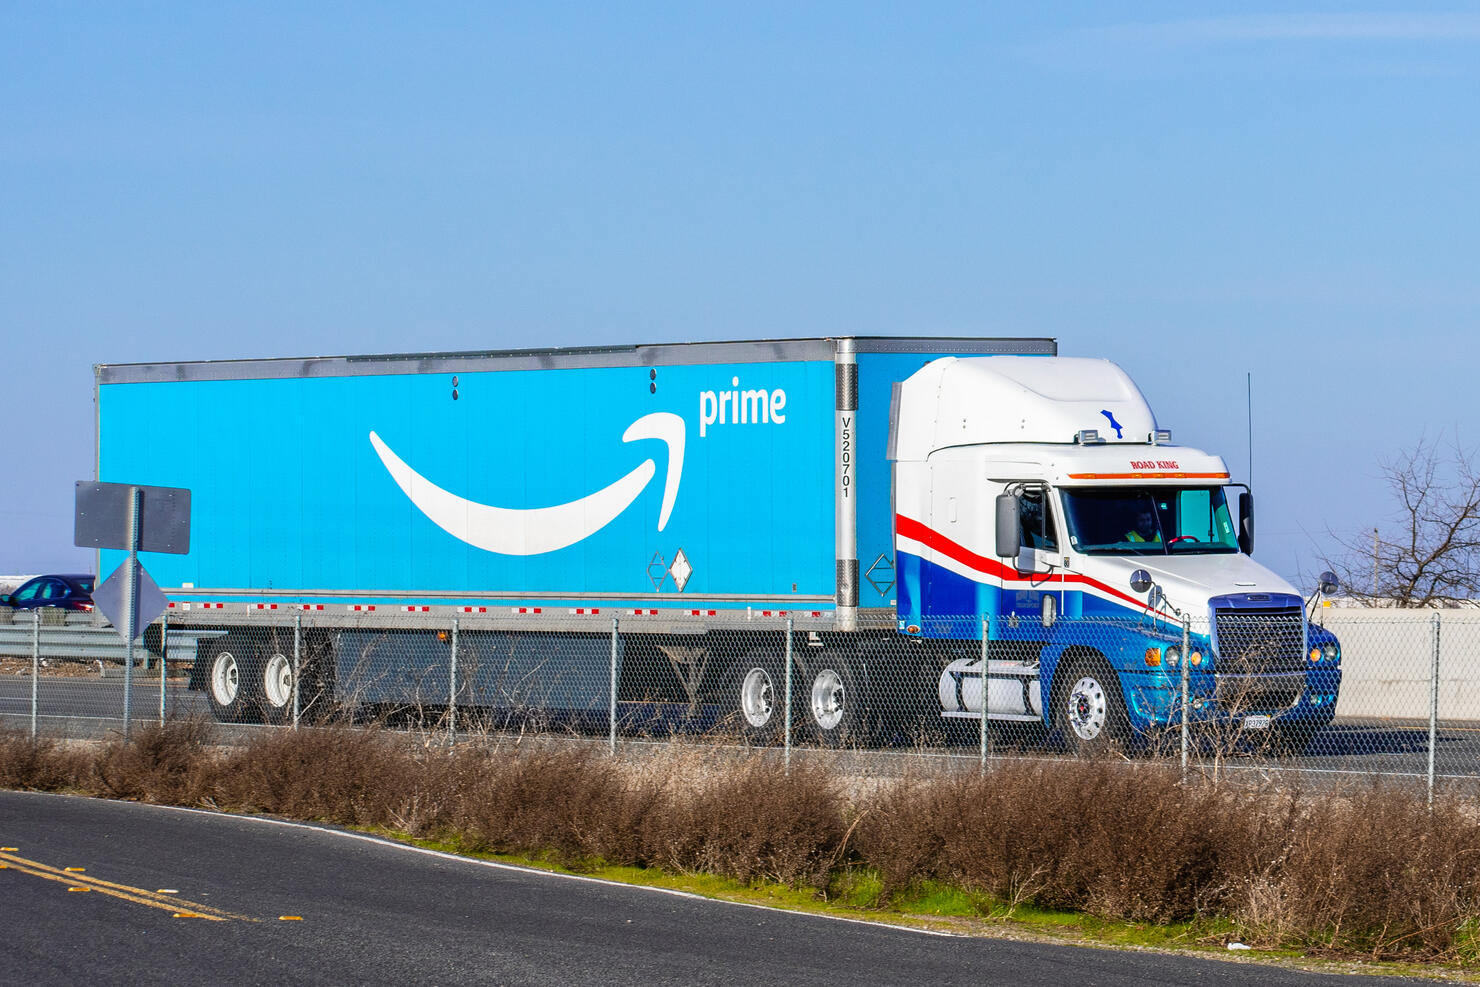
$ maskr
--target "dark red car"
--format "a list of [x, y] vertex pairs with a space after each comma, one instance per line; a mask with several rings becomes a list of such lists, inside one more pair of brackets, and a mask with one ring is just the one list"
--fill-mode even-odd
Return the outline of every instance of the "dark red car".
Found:
[[95, 576], [91, 574], [59, 574], [37, 576], [25, 582], [11, 594], [0, 594], [0, 604], [17, 609], [36, 609], [49, 607], [72, 611], [92, 611], [94, 607], [91, 596], [95, 583]]

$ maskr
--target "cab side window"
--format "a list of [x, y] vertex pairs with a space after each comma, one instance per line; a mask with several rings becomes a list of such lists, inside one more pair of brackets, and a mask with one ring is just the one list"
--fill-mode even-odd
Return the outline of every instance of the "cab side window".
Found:
[[1026, 547], [1051, 551], [1058, 551], [1055, 520], [1047, 491], [1041, 488], [1029, 488], [1018, 496], [1022, 544]]

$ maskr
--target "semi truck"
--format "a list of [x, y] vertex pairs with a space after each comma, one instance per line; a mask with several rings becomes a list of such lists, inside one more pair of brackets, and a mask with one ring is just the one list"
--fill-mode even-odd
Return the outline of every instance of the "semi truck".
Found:
[[[1310, 620], [1296, 588], [1253, 560], [1253, 498], [1218, 456], [1174, 443], [1133, 381], [1109, 360], [1059, 356], [1051, 338], [839, 337], [505, 351], [102, 365], [95, 367], [98, 480], [190, 488], [193, 514], [189, 554], [150, 557], [148, 568], [169, 599], [168, 623], [198, 639], [193, 679], [220, 720], [279, 723], [300, 712], [413, 703], [487, 712], [536, 709], [577, 714], [620, 707], [626, 723], [658, 715], [774, 739], [788, 721], [821, 743], [860, 742], [990, 720], [1031, 725], [1087, 748], [1130, 742], [1186, 720], [1304, 742], [1331, 719], [1340, 682], [1340, 643]], [[102, 551], [100, 573], [123, 559]]]

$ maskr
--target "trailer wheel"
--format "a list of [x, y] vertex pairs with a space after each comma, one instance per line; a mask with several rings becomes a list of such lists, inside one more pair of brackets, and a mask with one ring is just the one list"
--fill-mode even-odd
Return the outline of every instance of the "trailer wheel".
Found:
[[866, 677], [863, 664], [855, 658], [840, 653], [824, 654], [810, 663], [812, 667], [805, 679], [804, 701], [808, 728], [811, 738], [821, 745], [829, 747], [860, 746], [868, 745], [874, 740], [867, 716]]
[[743, 656], [736, 666], [728, 692], [739, 714], [738, 726], [744, 736], [754, 742], [771, 744], [782, 740], [785, 726], [785, 672], [783, 659], [762, 651], [753, 651]]
[[1086, 754], [1099, 754], [1122, 746], [1129, 736], [1129, 722], [1118, 678], [1103, 660], [1080, 657], [1058, 674], [1054, 694], [1054, 723], [1061, 738], [1071, 751]]
[[247, 712], [245, 670], [233, 642], [224, 642], [215, 651], [209, 661], [206, 683], [206, 691], [214, 717], [220, 722], [227, 723], [244, 722]]
[[262, 719], [269, 724], [282, 724], [291, 720], [293, 703], [294, 677], [292, 659], [280, 650], [269, 649], [269, 653], [259, 660], [255, 668], [260, 686]]

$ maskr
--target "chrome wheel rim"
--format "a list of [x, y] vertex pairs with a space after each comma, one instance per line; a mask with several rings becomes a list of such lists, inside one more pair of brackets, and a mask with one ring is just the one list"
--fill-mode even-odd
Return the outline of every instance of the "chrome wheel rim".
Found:
[[815, 721], [822, 730], [835, 730], [841, 722], [845, 711], [845, 689], [842, 677], [836, 670], [829, 668], [821, 671], [814, 678], [811, 691], [811, 709]]
[[1071, 689], [1067, 700], [1069, 725], [1080, 740], [1090, 741], [1098, 738], [1105, 728], [1108, 716], [1108, 698], [1101, 683], [1095, 677], [1086, 675], [1080, 678]]
[[292, 700], [293, 681], [293, 673], [291, 661], [286, 655], [275, 653], [267, 660], [264, 671], [264, 693], [269, 704], [275, 708], [286, 708]]
[[774, 689], [770, 675], [762, 668], [754, 667], [747, 672], [742, 681], [740, 700], [742, 714], [749, 725], [754, 728], [763, 727], [770, 721], [774, 712]]
[[220, 652], [214, 660], [210, 680], [212, 697], [221, 707], [229, 707], [236, 701], [239, 691], [239, 667], [236, 658], [229, 652]]

